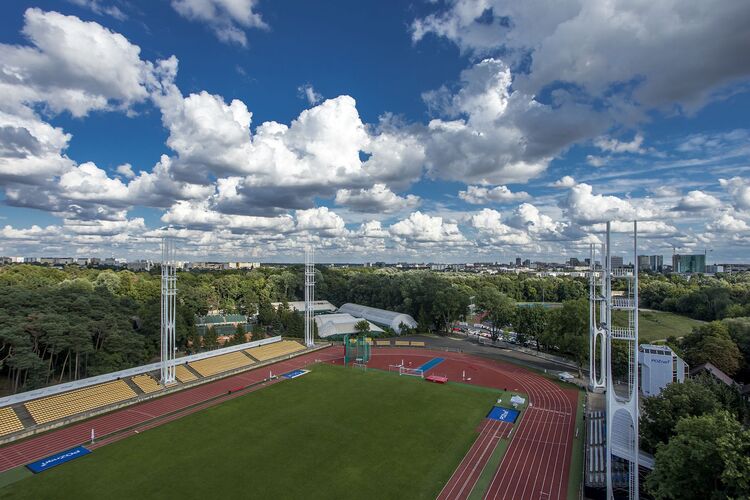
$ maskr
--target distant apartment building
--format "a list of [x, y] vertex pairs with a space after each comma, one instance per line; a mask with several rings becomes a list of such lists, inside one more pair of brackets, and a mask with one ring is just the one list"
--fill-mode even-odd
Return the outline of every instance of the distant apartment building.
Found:
[[672, 258], [672, 270], [676, 273], [706, 273], [706, 258], [705, 254], [693, 254], [687, 255], [675, 254]]
[[624, 263], [623, 262], [623, 257], [619, 256], [611, 256], [611, 267], [614, 268], [619, 268], [623, 267]]
[[522, 265], [522, 259], [519, 257], [518, 256], [515, 260], [515, 266], [517, 267], [521, 267]]
[[649, 267], [651, 271], [656, 272], [663, 272], [663, 255], [650, 255], [649, 258]]
[[224, 269], [231, 270], [248, 270], [255, 269], [260, 267], [260, 262], [226, 262]]
[[132, 261], [127, 263], [127, 269], [131, 271], [137, 272], [146, 271], [150, 271], [153, 266], [153, 262], [149, 260], [138, 260], [136, 261]]
[[637, 259], [638, 269], [641, 270], [651, 270], [650, 263], [650, 257], [647, 255], [638, 255]]

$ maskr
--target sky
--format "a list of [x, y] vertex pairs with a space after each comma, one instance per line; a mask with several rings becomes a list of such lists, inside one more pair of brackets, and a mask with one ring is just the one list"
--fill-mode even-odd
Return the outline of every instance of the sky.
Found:
[[338, 1], [196, 0], [68, 0], [29, 2], [13, 1], [0, 3], [0, 255], [156, 258], [162, 236], [176, 237], [179, 260], [301, 262], [305, 246], [314, 246], [319, 262], [506, 262], [518, 256], [548, 262], [588, 256], [589, 245], [602, 242], [605, 221], [612, 221], [614, 253], [632, 260], [632, 221], [639, 220], [638, 254], [707, 253], [708, 262], [750, 262], [750, 3], [725, 1], [557, 0]]

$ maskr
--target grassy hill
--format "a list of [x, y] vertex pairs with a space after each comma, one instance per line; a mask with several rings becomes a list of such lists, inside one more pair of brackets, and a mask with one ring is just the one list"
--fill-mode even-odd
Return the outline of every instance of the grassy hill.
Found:
[[[644, 343], [665, 339], [670, 336], [682, 337], [690, 333], [693, 327], [704, 324], [704, 322], [687, 317], [667, 312], [653, 311], [640, 311], [639, 316], [639, 337], [641, 342]], [[627, 317], [625, 311], [614, 311], [614, 321], [615, 325], [627, 326]]]

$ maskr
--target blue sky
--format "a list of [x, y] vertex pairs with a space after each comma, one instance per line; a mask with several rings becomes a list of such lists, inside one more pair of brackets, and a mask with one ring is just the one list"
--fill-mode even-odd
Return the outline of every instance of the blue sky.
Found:
[[[316, 245], [320, 261], [508, 261], [517, 255], [551, 261], [586, 254], [589, 243], [600, 241], [603, 221], [610, 220], [623, 232], [634, 218], [641, 221], [643, 253], [710, 252], [709, 262], [745, 262], [750, 241], [750, 132], [748, 128], [750, 61], [745, 57], [750, 7], [713, 0], [689, 7], [676, 0], [649, 6], [637, 2], [564, 0], [551, 7], [540, 1], [356, 2], [269, 2], [250, 0], [181, 0], [145, 2], [73, 0], [52, 2], [10, 2], [0, 6], [0, 84], [4, 97], [0, 110], [0, 254], [153, 257], [165, 227], [179, 238], [184, 259], [299, 260], [304, 245]], [[616, 252], [627, 248], [617, 239]]]

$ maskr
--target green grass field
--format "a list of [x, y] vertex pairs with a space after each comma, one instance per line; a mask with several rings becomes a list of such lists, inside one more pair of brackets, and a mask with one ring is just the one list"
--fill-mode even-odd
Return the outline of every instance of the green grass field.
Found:
[[477, 436], [476, 427], [498, 397], [498, 391], [454, 384], [440, 385], [372, 370], [365, 372], [326, 365], [315, 365], [311, 373], [238, 398], [94, 451], [92, 454], [0, 489], [0, 498], [104, 498], [108, 500], [156, 498], [435, 498]]
[[[642, 343], [665, 339], [672, 335], [679, 337], [685, 336], [691, 332], [693, 327], [703, 324], [704, 322], [687, 317], [667, 312], [653, 311], [640, 311], [639, 316], [639, 337]], [[613, 318], [615, 325], [627, 325], [626, 311], [614, 311]]]

